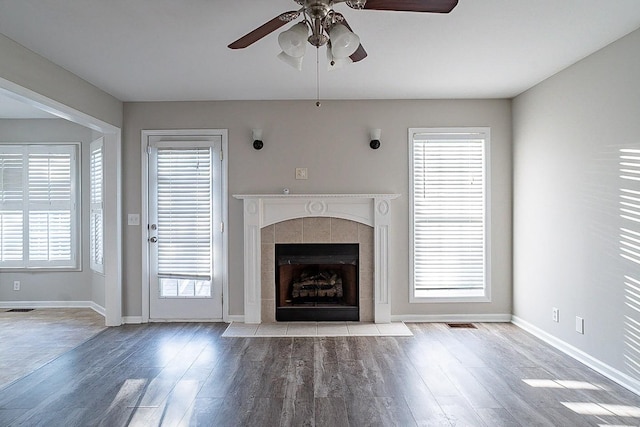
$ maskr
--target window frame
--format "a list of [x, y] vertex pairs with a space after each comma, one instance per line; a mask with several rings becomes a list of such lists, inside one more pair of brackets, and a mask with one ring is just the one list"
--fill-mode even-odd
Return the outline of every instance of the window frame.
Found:
[[[81, 172], [81, 142], [31, 142], [27, 143], [17, 142], [2, 142], [0, 147], [14, 149], [21, 151], [26, 161], [23, 165], [23, 198], [21, 202], [23, 215], [23, 259], [19, 261], [0, 261], [0, 271], [10, 271], [14, 272], [27, 271], [82, 271], [81, 222], [81, 192], [80, 188]], [[24, 200], [26, 194], [28, 198], [29, 185], [28, 162], [30, 152], [40, 154], [68, 150], [71, 155], [70, 168], [70, 245], [71, 260], [67, 261], [32, 261], [29, 257], [29, 239], [28, 218], [30, 213], [29, 202]]]
[[[489, 127], [453, 127], [451, 128], [410, 128], [408, 132], [409, 187], [409, 253], [409, 271], [410, 275], [409, 288], [410, 303], [452, 303], [475, 302], [491, 302], [491, 296], [491, 191], [491, 163], [490, 159], [491, 145], [491, 132]], [[414, 144], [416, 135], [429, 135], [434, 139], [448, 140], [455, 135], [463, 136], [478, 136], [484, 140], [483, 160], [484, 184], [484, 246], [483, 250], [484, 262], [484, 285], [482, 290], [449, 289], [428, 291], [422, 290], [423, 295], [416, 295], [415, 276], [415, 222], [414, 187], [415, 183]]]

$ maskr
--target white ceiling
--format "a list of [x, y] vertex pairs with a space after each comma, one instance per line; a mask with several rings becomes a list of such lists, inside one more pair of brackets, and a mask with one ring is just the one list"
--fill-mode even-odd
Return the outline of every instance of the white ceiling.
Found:
[[[228, 44], [284, 11], [298, 9], [298, 4], [290, 0], [0, 0], [0, 32], [123, 101], [313, 99], [316, 95], [316, 57], [314, 47], [308, 46], [303, 72], [299, 72], [278, 60], [277, 31], [244, 50], [229, 50]], [[640, 0], [461, 0], [450, 15], [352, 10], [342, 3], [335, 6], [346, 18], [369, 54], [363, 61], [330, 73], [326, 71], [325, 48], [320, 49], [320, 98], [334, 99], [510, 98], [621, 37], [640, 27]]]

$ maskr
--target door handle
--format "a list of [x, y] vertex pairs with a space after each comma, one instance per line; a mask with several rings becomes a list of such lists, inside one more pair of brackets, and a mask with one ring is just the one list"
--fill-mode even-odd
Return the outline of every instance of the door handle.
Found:
[[153, 236], [155, 237], [151, 237], [147, 240], [151, 243], [156, 243], [158, 241], [157, 237]]

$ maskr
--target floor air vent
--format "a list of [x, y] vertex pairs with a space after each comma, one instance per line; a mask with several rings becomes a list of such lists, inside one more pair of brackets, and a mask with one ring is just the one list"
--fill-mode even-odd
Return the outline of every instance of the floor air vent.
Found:
[[16, 308], [14, 309], [10, 309], [5, 312], [29, 312], [35, 310], [33, 309]]
[[447, 325], [451, 328], [459, 328], [476, 329], [476, 326], [471, 323], [447, 323]]

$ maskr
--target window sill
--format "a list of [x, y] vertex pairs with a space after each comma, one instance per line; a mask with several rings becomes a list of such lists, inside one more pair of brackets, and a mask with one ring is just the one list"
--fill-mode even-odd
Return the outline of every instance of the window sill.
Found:
[[456, 303], [479, 302], [491, 302], [491, 299], [485, 290], [422, 290], [420, 291], [414, 291], [410, 298], [410, 303]]

